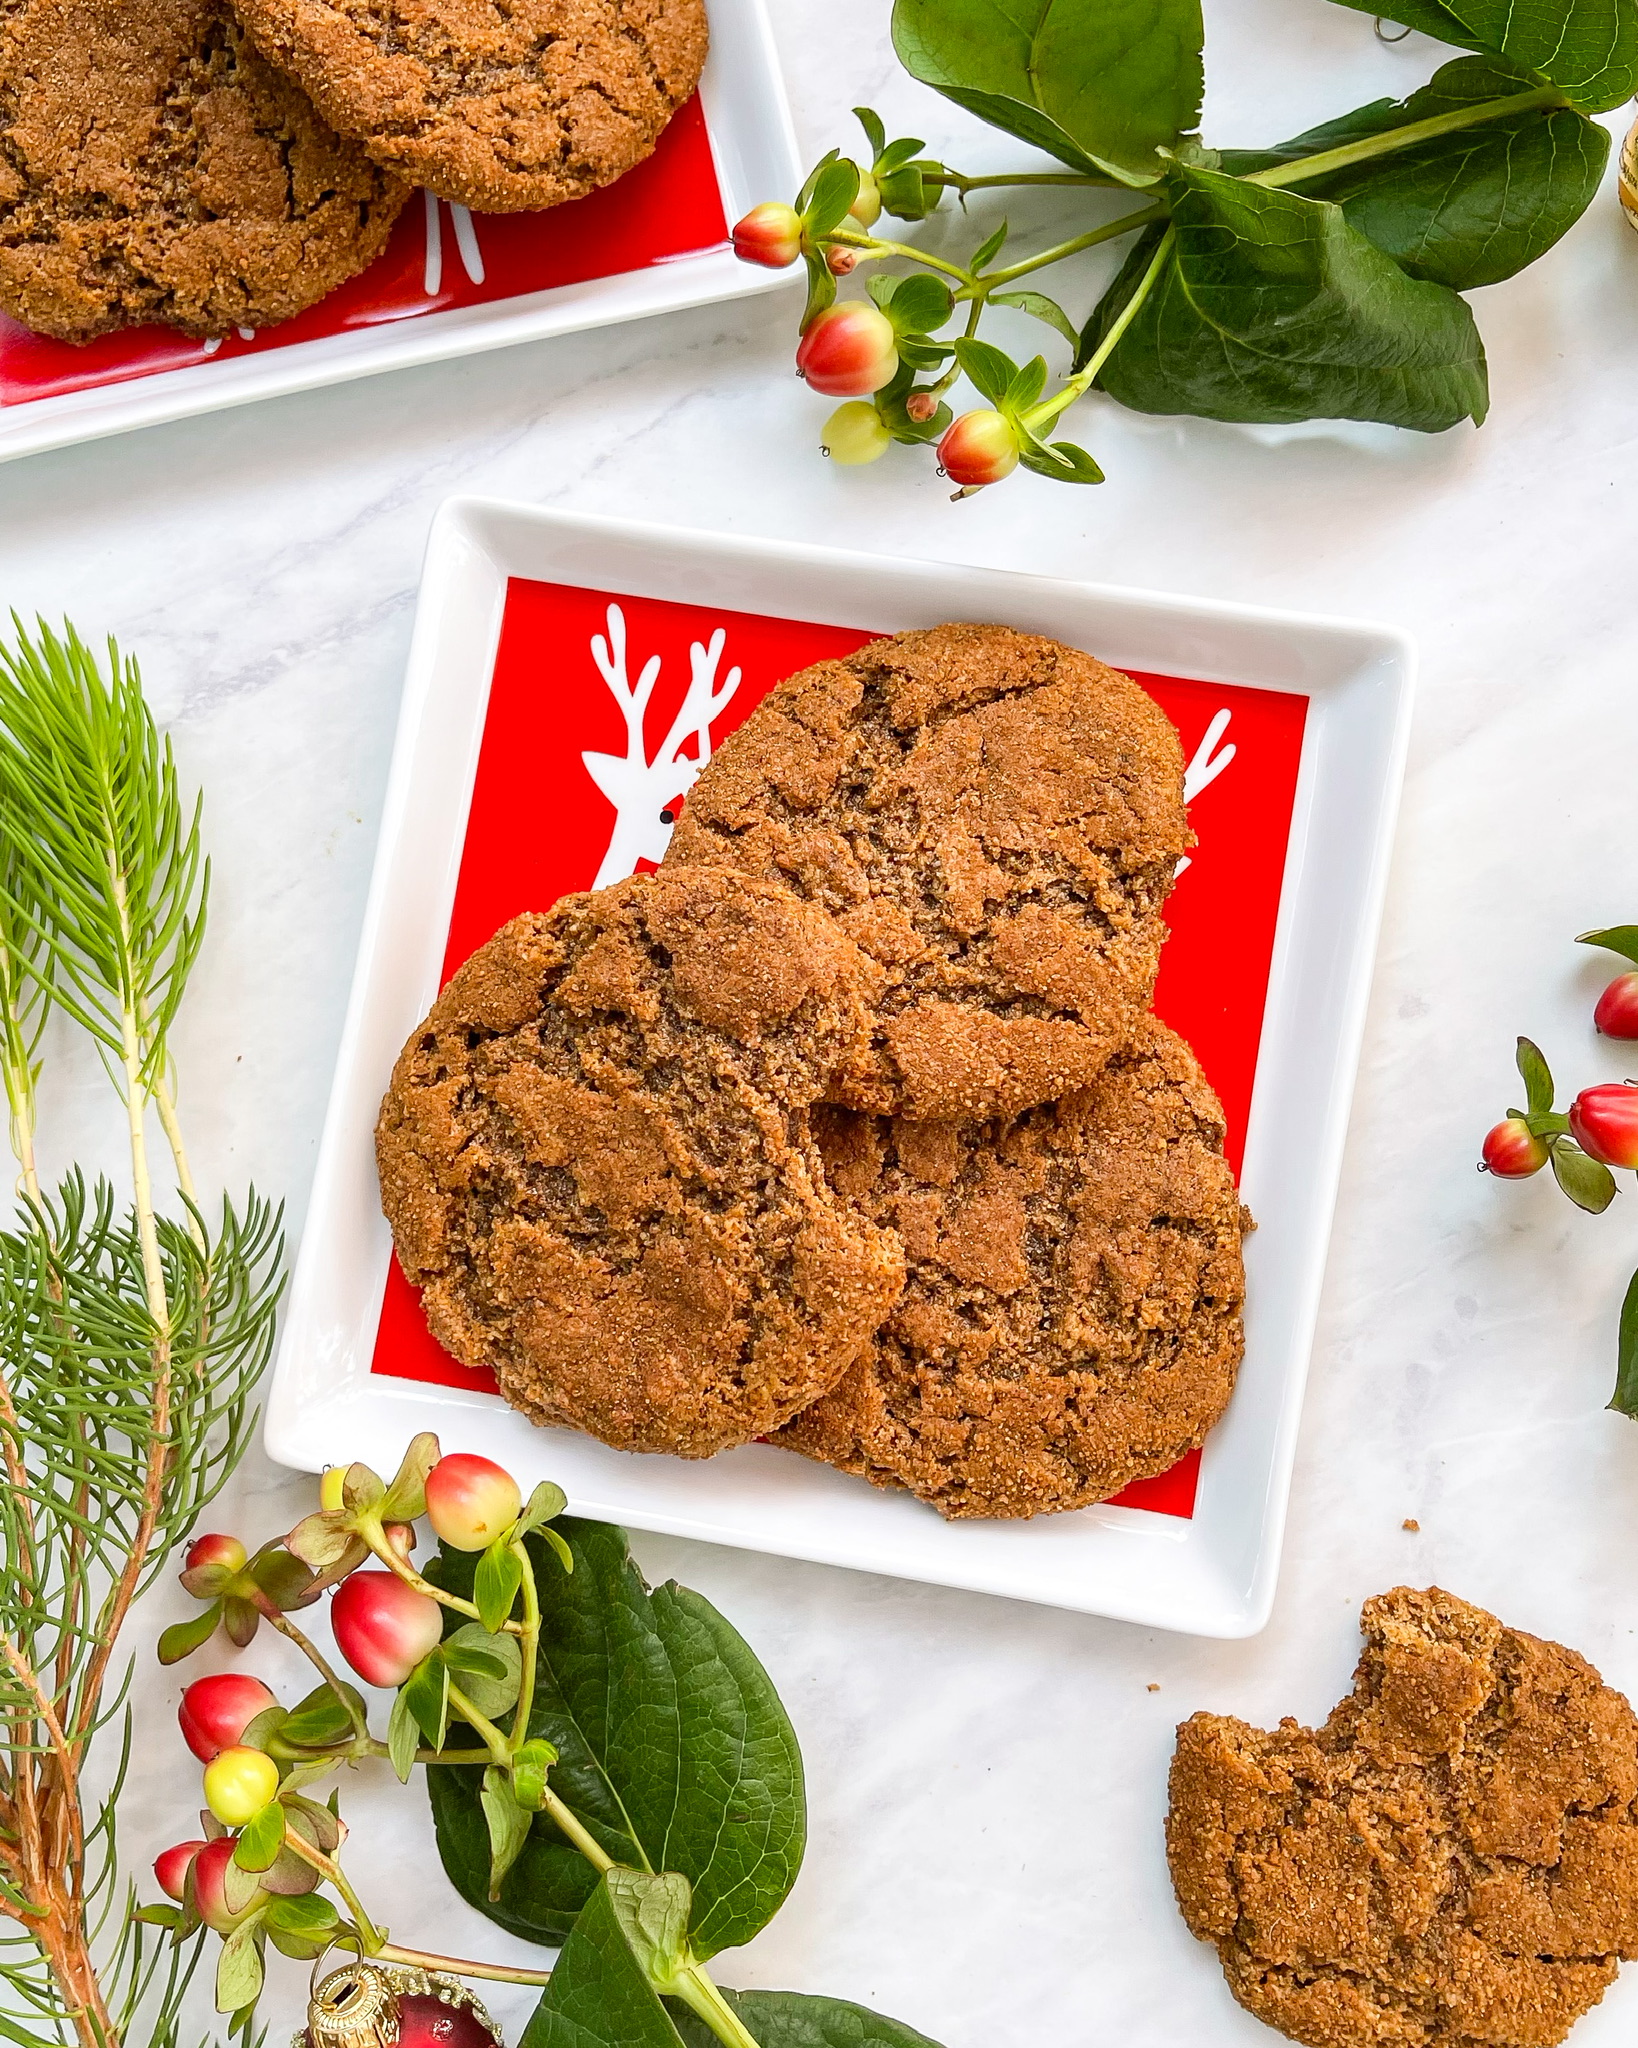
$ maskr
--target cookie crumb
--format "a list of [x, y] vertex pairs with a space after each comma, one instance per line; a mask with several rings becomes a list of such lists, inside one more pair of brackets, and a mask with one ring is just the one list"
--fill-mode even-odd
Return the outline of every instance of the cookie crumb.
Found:
[[1150, 1682], [1147, 1686], [1147, 1691], [1151, 1693], [1158, 1693], [1161, 1689], [1159, 1684], [1155, 1682]]
[[1412, 1533], [1420, 1533], [1420, 1522], [1413, 1518], [1408, 1518], [1403, 1521], [1401, 1526], [1404, 1531]]

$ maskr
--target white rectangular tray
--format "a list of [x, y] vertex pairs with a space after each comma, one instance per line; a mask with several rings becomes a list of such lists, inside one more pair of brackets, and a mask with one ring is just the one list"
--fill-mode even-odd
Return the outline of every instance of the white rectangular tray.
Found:
[[[789, 274], [742, 263], [725, 247], [657, 262], [648, 267], [529, 294], [187, 366], [71, 393], [0, 407], [0, 461], [171, 420], [392, 370], [748, 295], [790, 283]], [[760, 201], [794, 195], [801, 172], [764, 0], [708, 0], [712, 42], [699, 93], [728, 224]]]
[[[390, 1470], [413, 1431], [438, 1429], [446, 1446], [492, 1454], [528, 1484], [549, 1476], [565, 1487], [575, 1512], [656, 1531], [1036, 1601], [1212, 1637], [1255, 1634], [1271, 1609], [1301, 1402], [1364, 1016], [1408, 734], [1414, 658], [1409, 641], [1391, 629], [952, 565], [893, 560], [467, 499], [444, 506], [431, 538], [360, 956], [265, 1426], [271, 1455], [301, 1469], [356, 1456]], [[975, 617], [1048, 633], [1129, 668], [1307, 695], [1309, 708], [1241, 1183], [1260, 1228], [1248, 1243], [1247, 1357], [1229, 1413], [1207, 1441], [1192, 1520], [1108, 1505], [1026, 1523], [942, 1522], [929, 1508], [767, 1446], [752, 1446], [700, 1463], [619, 1453], [573, 1433], [535, 1428], [490, 1396], [370, 1375], [376, 1321], [390, 1250], [373, 1168], [372, 1126], [392, 1063], [437, 989], [509, 577], [882, 631]]]

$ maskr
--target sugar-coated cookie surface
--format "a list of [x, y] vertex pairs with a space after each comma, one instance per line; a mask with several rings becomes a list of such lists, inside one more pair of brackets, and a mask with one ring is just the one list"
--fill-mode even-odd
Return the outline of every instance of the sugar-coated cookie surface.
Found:
[[723, 744], [693, 787], [666, 863], [725, 862], [785, 883], [829, 911], [883, 970], [871, 1069], [839, 1092], [845, 1107], [922, 1118], [976, 1118], [1011, 1113], [1085, 1085], [1132, 1032], [1152, 990], [1164, 931], [1160, 911], [1188, 843], [1177, 731], [1139, 685], [1080, 651], [1004, 627], [957, 623], [872, 642], [844, 660], [823, 662], [782, 682]]
[[907, 1267], [906, 1291], [873, 1342], [835, 1388], [781, 1432], [778, 1442], [887, 1486], [907, 1487], [948, 1517], [1023, 1517], [1084, 1506], [1169, 1467], [1201, 1441], [1226, 1407], [1243, 1351], [1243, 1216], [1223, 1150], [1222, 1110], [1185, 1043], [1150, 1016], [1089, 1089], [1011, 1120], [969, 1125], [815, 1112], [830, 1183], [870, 1220], [903, 1236]]
[[160, 322], [202, 338], [290, 319], [368, 265], [383, 248], [409, 188], [332, 130], [300, 89], [249, 46], [228, 0], [0, 0], [0, 308], [34, 331], [77, 343], [134, 323]]
[[426, 0], [237, 0], [246, 27], [267, 54], [296, 77], [338, 129], [358, 140], [381, 164], [448, 199], [486, 212], [546, 209], [609, 184], [651, 153], [665, 125], [698, 84], [709, 42], [705, 0], [458, 0], [458, 4], [429, 5]]
[[836, 1069], [857, 1056], [866, 1030], [855, 949], [820, 915], [782, 889], [717, 869], [633, 879], [513, 921], [461, 968], [403, 1050], [381, 1113], [377, 1141], [383, 1205], [435, 1336], [461, 1361], [493, 1368], [509, 1401], [537, 1419], [581, 1428], [620, 1448], [701, 1457], [769, 1432], [833, 1384], [896, 1298], [904, 1276], [898, 1241], [831, 1196], [810, 1133], [808, 1109]]
[[1553, 2048], [1614, 1981], [1619, 1961], [1638, 1954], [1638, 1717], [1577, 1653], [1507, 1627], [1488, 1613], [1439, 1590], [1398, 1589], [1366, 1603], [1355, 1688], [1317, 1731], [1287, 1720], [1273, 1731], [1200, 1712], [1178, 1729], [1166, 1842], [1177, 1896], [1190, 1929], [1217, 1946], [1233, 1996], [1258, 2018], [1312, 2048]]

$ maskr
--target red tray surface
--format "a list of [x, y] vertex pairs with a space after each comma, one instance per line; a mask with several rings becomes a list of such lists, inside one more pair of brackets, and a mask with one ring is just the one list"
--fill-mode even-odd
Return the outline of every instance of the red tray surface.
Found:
[[420, 193], [411, 198], [382, 256], [365, 272], [295, 319], [260, 332], [235, 334], [212, 346], [159, 327], [121, 331], [79, 348], [35, 335], [0, 314], [0, 407], [123, 382], [187, 366], [276, 350], [326, 337], [624, 273], [725, 245], [727, 226], [705, 122], [696, 96], [673, 117], [652, 156], [612, 186], [548, 213], [471, 216]]
[[[718, 745], [779, 679], [816, 660], [850, 652], [874, 633], [518, 579], [509, 589], [445, 957], [445, 978], [512, 916], [593, 884], [603, 866], [653, 865], [653, 826], [686, 786], [674, 763], [698, 758], [698, 737], [672, 733], [691, 675], [691, 649], [725, 636], [716, 670], [719, 697], [736, 667], [742, 679], [709, 728]], [[1167, 906], [1170, 929], [1156, 999], [1158, 1013], [1193, 1044], [1225, 1107], [1230, 1160], [1238, 1171], [1254, 1081], [1307, 706], [1301, 696], [1144, 673], [1139, 679], [1177, 725], [1190, 766], [1191, 820], [1199, 841]], [[492, 1392], [492, 1377], [454, 1362], [429, 1333], [416, 1294], [394, 1260], [386, 1286], [373, 1363], [375, 1373]], [[609, 634], [609, 606], [618, 605], [625, 622], [631, 683], [654, 655], [662, 664], [645, 714], [641, 759], [591, 652], [593, 637]], [[1195, 1452], [1166, 1474], [1127, 1489], [1119, 1504], [1185, 1517], [1192, 1514], [1200, 1459]], [[619, 811], [603, 793], [582, 759], [585, 754], [615, 757], [618, 767], [598, 763], [603, 783], [627, 785]]]

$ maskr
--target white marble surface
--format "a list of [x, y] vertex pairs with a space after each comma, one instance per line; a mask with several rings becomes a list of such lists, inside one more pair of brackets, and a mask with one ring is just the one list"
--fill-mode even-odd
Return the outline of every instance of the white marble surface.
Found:
[[[180, 1036], [185, 1114], [203, 1177], [282, 1191], [299, 1230], [364, 899], [424, 535], [437, 502], [453, 489], [1391, 620], [1420, 639], [1424, 688], [1273, 1624], [1258, 1641], [1210, 1644], [919, 1587], [652, 1539], [638, 1545], [651, 1573], [678, 1575], [716, 1600], [768, 1662], [797, 1722], [811, 1775], [812, 1848], [789, 1907], [724, 1979], [855, 1995], [960, 2048], [1113, 2040], [1134, 2048], [1271, 2039], [1237, 2009], [1171, 1906], [1159, 1834], [1172, 1724], [1194, 1708], [1320, 1716], [1348, 1679], [1360, 1600], [1397, 1581], [1438, 1582], [1584, 1651], [1638, 1695], [1638, 1428], [1606, 1412], [1616, 1307], [1638, 1248], [1638, 1195], [1586, 1220], [1541, 1183], [1504, 1189], [1472, 1171], [1479, 1136], [1510, 1096], [1513, 1034], [1538, 1036], [1573, 1087], [1632, 1067], [1590, 1031], [1598, 968], [1569, 944], [1577, 929], [1638, 915], [1632, 791], [1637, 748], [1638, 245], [1608, 191], [1561, 249], [1516, 281], [1476, 295], [1495, 382], [1491, 424], [1431, 439], [1360, 427], [1265, 433], [1083, 408], [1076, 424], [1110, 474], [1102, 490], [1074, 493], [1026, 477], [961, 507], [914, 456], [839, 474], [813, 453], [825, 407], [793, 383], [789, 296], [383, 379], [23, 462], [0, 472], [4, 601], [119, 633], [138, 652], [188, 773], [204, 781], [217, 883], [213, 930]], [[1379, 47], [1367, 17], [1307, 0], [1208, 0], [1211, 140], [1262, 141], [1428, 75], [1432, 46]], [[863, 98], [967, 165], [1018, 163], [1019, 154], [900, 76], [886, 40], [887, 0], [774, 0], [804, 152], [851, 141], [846, 108]], [[349, 1786], [360, 1878], [402, 1939], [496, 1954], [507, 1945], [444, 1890], [418, 1801]], [[126, 1822], [133, 1861], [184, 1833], [196, 1783], [170, 1718], [177, 1690], [137, 1640], [142, 1751]], [[93, 1060], [55, 1045], [46, 1108], [50, 1152], [117, 1160], [118, 1127]], [[258, 1537], [292, 1521], [307, 1489], [252, 1457], [218, 1521]], [[1586, 2048], [1632, 2039], [1638, 1971], [1577, 2032]], [[296, 1973], [285, 1968], [268, 2011], [279, 2033], [298, 2014]], [[292, 1688], [301, 1674], [282, 1646], [251, 1659]], [[151, 1630], [186, 1604], [167, 1592], [144, 1619]]]

